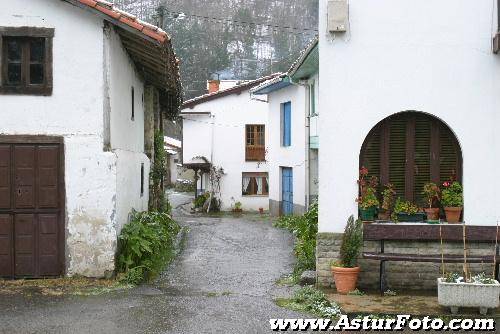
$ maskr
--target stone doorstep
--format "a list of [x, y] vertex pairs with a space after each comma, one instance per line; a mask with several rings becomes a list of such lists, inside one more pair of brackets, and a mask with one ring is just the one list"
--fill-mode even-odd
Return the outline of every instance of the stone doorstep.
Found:
[[[443, 307], [438, 304], [437, 292], [417, 292], [414, 294], [402, 294], [398, 291], [398, 296], [382, 296], [375, 292], [370, 292], [363, 296], [347, 295], [338, 294], [335, 289], [330, 289], [322, 288], [321, 290], [325, 293], [330, 301], [338, 304], [344, 312], [349, 315], [360, 314], [392, 315], [407, 314], [414, 316], [448, 316], [453, 317], [449, 308]], [[458, 317], [464, 316], [473, 318], [481, 316], [477, 308], [460, 308]], [[500, 319], [500, 308], [488, 311], [488, 317], [492, 317], [496, 319]]]

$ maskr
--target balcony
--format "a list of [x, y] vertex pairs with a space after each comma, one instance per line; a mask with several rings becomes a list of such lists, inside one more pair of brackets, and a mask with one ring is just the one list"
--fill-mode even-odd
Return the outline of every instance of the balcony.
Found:
[[265, 147], [263, 146], [246, 146], [246, 161], [265, 161]]

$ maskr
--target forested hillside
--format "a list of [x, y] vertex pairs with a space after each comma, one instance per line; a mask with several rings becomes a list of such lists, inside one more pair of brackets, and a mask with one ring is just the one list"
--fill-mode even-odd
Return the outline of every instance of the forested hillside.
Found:
[[274, 72], [286, 70], [311, 38], [317, 33], [318, 0], [115, 0], [116, 5], [156, 25], [163, 21], [163, 27], [172, 37], [176, 53], [181, 60], [181, 71], [186, 99], [206, 93], [206, 80], [210, 78], [231, 79], [253, 79]]

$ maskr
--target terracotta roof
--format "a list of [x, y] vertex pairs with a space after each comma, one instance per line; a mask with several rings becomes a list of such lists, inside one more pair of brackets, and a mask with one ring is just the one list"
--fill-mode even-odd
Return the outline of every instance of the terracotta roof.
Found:
[[159, 90], [160, 102], [163, 110], [170, 116], [174, 117], [178, 114], [180, 106], [182, 102], [182, 86], [180, 76], [179, 66], [180, 60], [176, 57], [171, 40], [168, 34], [160, 28], [140, 20], [133, 15], [115, 7], [113, 3], [102, 0], [63, 0], [73, 5], [93, 13], [101, 17], [108, 23], [114, 26], [121, 39], [123, 46], [127, 51], [146, 84], [154, 86]]
[[282, 73], [275, 73], [268, 76], [246, 82], [228, 89], [222, 90], [216, 92], [203, 95], [184, 102], [181, 107], [181, 110], [192, 108], [197, 105], [205, 102], [220, 98], [226, 96], [234, 94], [238, 94], [243, 91], [248, 90], [254, 87], [259, 85], [264, 82], [269, 80], [283, 75]]
[[160, 28], [138, 19], [135, 16], [131, 14], [115, 8], [113, 3], [102, 0], [74, 0], [80, 3], [96, 10], [100, 12], [105, 14], [111, 18], [119, 21], [153, 39], [163, 44], [167, 40], [171, 40], [167, 33]]

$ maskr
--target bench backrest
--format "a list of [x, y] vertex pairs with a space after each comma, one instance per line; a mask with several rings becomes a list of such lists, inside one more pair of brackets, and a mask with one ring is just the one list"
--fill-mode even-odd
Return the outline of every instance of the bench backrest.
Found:
[[[426, 241], [437, 241], [441, 240], [440, 233], [440, 226], [441, 230], [442, 239], [446, 241], [463, 241], [463, 224], [451, 225], [446, 224], [440, 225], [414, 224], [382, 224], [374, 223], [372, 224], [365, 224], [363, 232], [364, 240], [371, 241], [391, 240]], [[466, 226], [466, 238], [467, 242], [495, 242], [497, 230], [497, 226]], [[497, 237], [500, 243], [500, 232]]]

